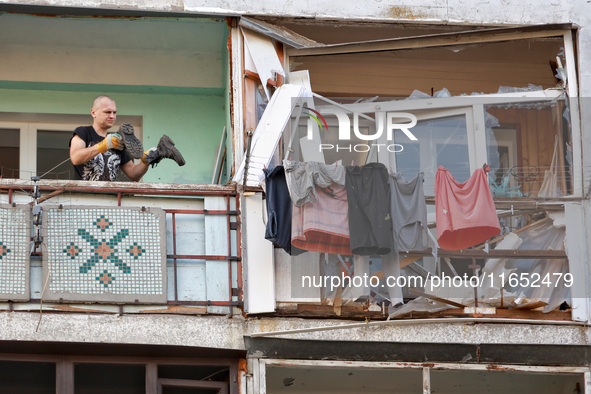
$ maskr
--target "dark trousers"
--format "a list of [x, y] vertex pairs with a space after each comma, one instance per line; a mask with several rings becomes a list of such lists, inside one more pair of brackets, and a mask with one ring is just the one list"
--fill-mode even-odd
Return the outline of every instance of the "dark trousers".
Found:
[[346, 185], [348, 202], [350, 239], [352, 253], [359, 255], [384, 255], [391, 252], [393, 240], [391, 215], [390, 214], [390, 194], [387, 169], [382, 163], [370, 163], [363, 166], [346, 166]]

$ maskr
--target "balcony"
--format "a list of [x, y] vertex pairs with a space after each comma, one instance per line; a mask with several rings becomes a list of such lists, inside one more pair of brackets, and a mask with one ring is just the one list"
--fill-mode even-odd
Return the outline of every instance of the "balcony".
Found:
[[235, 188], [231, 186], [89, 182], [44, 180], [38, 182], [6, 179], [0, 184], [3, 219], [3, 278], [0, 309], [9, 310], [127, 313], [231, 314], [238, 312], [242, 304], [242, 263], [241, 259], [239, 205]]

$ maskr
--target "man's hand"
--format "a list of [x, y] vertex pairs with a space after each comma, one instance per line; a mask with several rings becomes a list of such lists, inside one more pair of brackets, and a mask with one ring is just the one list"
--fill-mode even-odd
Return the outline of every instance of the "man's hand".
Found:
[[97, 144], [97, 148], [100, 153], [105, 153], [108, 149], [124, 150], [124, 145], [122, 141], [122, 137], [116, 133], [108, 134], [101, 142]]

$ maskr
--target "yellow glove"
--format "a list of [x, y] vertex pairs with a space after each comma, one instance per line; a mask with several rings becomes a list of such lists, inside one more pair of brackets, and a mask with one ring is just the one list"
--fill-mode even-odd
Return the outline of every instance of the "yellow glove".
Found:
[[124, 145], [122, 141], [122, 137], [116, 133], [108, 134], [102, 141], [97, 144], [97, 148], [100, 153], [105, 153], [108, 149], [124, 150]]
[[150, 153], [156, 150], [156, 149], [157, 148], [153, 147], [148, 150], [144, 151], [144, 153], [141, 159], [142, 163], [143, 163], [149, 166], [150, 162], [148, 162], [148, 157]]

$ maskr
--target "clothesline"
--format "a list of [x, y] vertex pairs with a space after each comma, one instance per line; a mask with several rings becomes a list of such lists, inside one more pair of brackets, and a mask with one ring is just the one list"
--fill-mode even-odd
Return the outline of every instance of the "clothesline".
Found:
[[[371, 163], [364, 166], [353, 166], [327, 165], [322, 163], [289, 161], [285, 160], [281, 170], [283, 192], [267, 199], [269, 214], [268, 239], [274, 239], [280, 230], [287, 234], [287, 228], [295, 233], [284, 237], [282, 247], [287, 250], [293, 243], [299, 249], [330, 253], [382, 255], [398, 250], [424, 249], [428, 243], [427, 215], [426, 210], [427, 200], [424, 195], [422, 173], [417, 174], [413, 180], [406, 182], [401, 174], [389, 173], [383, 164]], [[453, 207], [443, 206], [437, 209], [438, 237], [446, 240], [451, 235], [451, 243], [446, 248], [463, 248], [465, 243], [477, 244], [500, 232], [496, 211], [485, 174], [487, 166], [476, 171], [464, 185], [459, 183], [441, 166], [437, 173], [438, 183], [435, 203], [449, 204], [453, 202]], [[273, 205], [282, 200], [281, 210], [286, 210], [288, 195], [292, 205], [291, 223], [283, 213], [278, 214]], [[266, 176], [267, 189], [273, 180]], [[276, 217], [283, 217], [282, 223], [275, 222]], [[457, 199], [468, 197], [458, 204]], [[453, 215], [453, 222], [448, 219]]]

